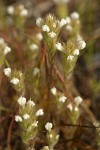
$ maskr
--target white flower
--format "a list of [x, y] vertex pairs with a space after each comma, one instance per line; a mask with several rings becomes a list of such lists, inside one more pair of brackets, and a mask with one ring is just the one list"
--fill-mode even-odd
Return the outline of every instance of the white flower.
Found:
[[71, 25], [67, 25], [66, 28], [67, 29], [65, 30], [72, 31], [72, 26]]
[[21, 96], [20, 98], [19, 96], [19, 99], [17, 101], [20, 106], [24, 106], [26, 103], [26, 98]]
[[54, 136], [51, 134], [48, 136], [51, 138]]
[[14, 13], [14, 7], [13, 6], [9, 6], [7, 9], [7, 12], [11, 15], [15, 14]]
[[11, 51], [11, 48], [7, 46], [6, 46], [4, 50], [4, 53], [5, 55]]
[[71, 112], [73, 109], [73, 107], [71, 103], [70, 102], [67, 106], [67, 107]]
[[70, 24], [71, 22], [71, 21], [70, 17], [67, 17], [66, 20], [66, 24]]
[[47, 131], [51, 131], [51, 130], [53, 126], [53, 124], [49, 122], [47, 122], [45, 126], [45, 128]]
[[29, 48], [30, 48], [31, 51], [37, 50], [38, 49], [38, 45], [34, 44], [31, 44]]
[[39, 68], [34, 68], [33, 74], [34, 74], [35, 77], [39, 72], [40, 71]]
[[58, 42], [56, 45], [56, 48], [61, 51], [63, 50], [63, 48], [62, 44]]
[[87, 46], [86, 45], [85, 41], [81, 40], [82, 41], [78, 41], [78, 45], [79, 49], [83, 49]]
[[79, 49], [75, 49], [73, 53], [73, 55], [79, 55]]
[[36, 25], [40, 27], [43, 21], [42, 18], [39, 17], [36, 21]]
[[57, 94], [57, 90], [54, 86], [51, 90], [51, 92], [54, 96], [55, 95]]
[[77, 112], [79, 110], [78, 107], [75, 107], [74, 110], [75, 111]]
[[11, 74], [11, 68], [5, 68], [4, 70], [4, 74], [9, 77]]
[[35, 105], [35, 103], [30, 99], [27, 103], [28, 106], [30, 107], [34, 107]]
[[38, 121], [34, 121], [31, 125], [34, 127], [37, 127], [38, 125]]
[[82, 98], [79, 96], [75, 97], [74, 99], [77, 106], [82, 102]]
[[15, 121], [18, 122], [22, 122], [22, 118], [18, 115], [15, 116]]
[[73, 60], [74, 56], [73, 55], [69, 55], [67, 58], [67, 60]]
[[47, 32], [51, 31], [50, 30], [48, 26], [47, 25], [43, 25], [42, 27], [42, 31]]
[[39, 109], [36, 113], [35, 115], [38, 117], [38, 116], [42, 116], [44, 114], [43, 109]]
[[56, 33], [52, 31], [52, 32], [49, 33], [49, 35], [52, 39], [53, 38], [56, 36]]
[[10, 82], [14, 84], [15, 85], [19, 83], [19, 79], [15, 78], [13, 78]]
[[23, 117], [25, 120], [29, 119], [31, 117], [27, 114], [24, 114]]
[[73, 12], [71, 15], [71, 18], [74, 19], [79, 19], [79, 14], [77, 12]]
[[99, 127], [100, 125], [100, 123], [99, 122], [95, 122], [92, 124], [96, 127]]
[[60, 24], [59, 23], [60, 27], [64, 26], [67, 22], [66, 19], [61, 19]]
[[59, 99], [59, 102], [63, 102], [64, 103], [67, 98], [65, 96], [61, 96]]
[[22, 9], [20, 13], [21, 18], [22, 17], [26, 17], [28, 14], [28, 10], [26, 9]]
[[5, 43], [4, 39], [2, 38], [0, 38], [0, 45], [4, 45]]
[[37, 33], [36, 36], [38, 40], [42, 40], [43, 38], [42, 34], [41, 33]]

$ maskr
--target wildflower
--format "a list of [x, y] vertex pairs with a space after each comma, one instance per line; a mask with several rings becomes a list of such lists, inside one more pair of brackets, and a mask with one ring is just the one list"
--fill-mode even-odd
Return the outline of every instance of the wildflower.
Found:
[[77, 112], [79, 110], [78, 107], [75, 107], [74, 110], [75, 111]]
[[52, 31], [52, 32], [49, 33], [49, 35], [52, 39], [53, 38], [56, 36], [56, 33]]
[[40, 27], [43, 21], [42, 18], [39, 17], [36, 21], [36, 25]]
[[77, 12], [73, 12], [71, 15], [71, 18], [74, 19], [79, 19], [79, 14]]
[[19, 79], [15, 78], [13, 78], [10, 82], [14, 84], [15, 85], [19, 83]]
[[35, 103], [30, 99], [27, 103], [28, 106], [30, 107], [34, 107], [35, 105]]
[[71, 21], [70, 17], [67, 17], [66, 20], [66, 24], [70, 24], [71, 22]]
[[27, 114], [24, 114], [23, 117], [25, 120], [29, 119], [31, 117]]
[[7, 46], [6, 46], [4, 50], [4, 53], [5, 55], [11, 51], [11, 48]]
[[38, 116], [42, 116], [44, 114], [43, 109], [39, 109], [36, 113], [35, 115], [38, 117]]
[[48, 26], [47, 25], [43, 25], [42, 27], [42, 31], [47, 32], [51, 31], [50, 30]]
[[14, 13], [14, 7], [13, 6], [9, 6], [7, 9], [7, 12], [11, 15], [15, 14]]
[[0, 38], [0, 45], [4, 45], [5, 43], [4, 39], [2, 38]]
[[67, 25], [66, 28], [67, 29], [65, 30], [72, 31], [72, 26], [71, 25]]
[[63, 50], [63, 45], [62, 47], [61, 43], [58, 42], [56, 45], [56, 48], [61, 51]]
[[32, 124], [33, 127], [37, 127], [38, 123], [38, 121], [34, 121]]
[[75, 97], [74, 99], [77, 106], [82, 102], [82, 98], [79, 96]]
[[4, 74], [9, 77], [11, 74], [11, 68], [5, 68], [4, 70]]
[[22, 122], [22, 118], [18, 115], [15, 116], [15, 121], [18, 122]]
[[74, 56], [73, 55], [69, 55], [67, 58], [67, 60], [73, 60]]
[[79, 55], [79, 49], [75, 49], [73, 53], [73, 55]]
[[53, 124], [49, 122], [47, 122], [45, 126], [45, 129], [50, 132], [53, 126]]
[[73, 109], [73, 107], [71, 103], [70, 102], [67, 106], [67, 107], [71, 112]]
[[38, 45], [34, 44], [31, 44], [30, 46], [30, 50], [33, 51], [38, 49]]
[[20, 106], [24, 106], [26, 103], [26, 98], [21, 96], [20, 98], [19, 96], [19, 99], [17, 101]]
[[87, 46], [86, 45], [85, 41], [81, 40], [82, 41], [78, 41], [78, 45], [79, 49], [83, 49]]
[[60, 23], [60, 27], [64, 26], [67, 22], [66, 19], [61, 19]]
[[36, 36], [38, 40], [42, 40], [43, 38], [42, 34], [41, 33], [37, 33]]
[[28, 13], [27, 9], [22, 9], [24, 10], [21, 10], [20, 15], [21, 17], [25, 17], [29, 14]]
[[65, 96], [61, 96], [59, 99], [59, 102], [63, 102], [64, 103], [67, 98]]
[[55, 95], [57, 94], [57, 90], [54, 86], [51, 90], [51, 92], [54, 96]]
[[33, 74], [34, 74], [35, 77], [39, 72], [40, 71], [39, 68], [34, 68]]

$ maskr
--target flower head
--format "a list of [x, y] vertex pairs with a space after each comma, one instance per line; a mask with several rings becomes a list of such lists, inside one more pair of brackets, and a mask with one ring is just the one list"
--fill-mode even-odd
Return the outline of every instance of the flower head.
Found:
[[65, 96], [61, 96], [59, 99], [59, 102], [63, 102], [64, 103], [65, 102], [67, 98]]
[[24, 114], [23, 117], [25, 120], [29, 119], [31, 117], [27, 114]]
[[49, 35], [52, 39], [53, 38], [56, 36], [56, 33], [52, 31], [52, 32], [49, 33]]
[[39, 72], [40, 71], [39, 68], [35, 67], [37, 68], [34, 68], [33, 74], [34, 74], [35, 77]]
[[85, 41], [81, 40], [79, 41], [78, 42], [78, 46], [80, 50], [85, 48], [86, 46], [86, 45]]
[[11, 68], [5, 68], [4, 70], [4, 74], [9, 77], [11, 74]]
[[26, 103], [26, 98], [21, 96], [17, 101], [20, 106], [24, 106]]
[[7, 46], [6, 46], [4, 50], [4, 55], [5, 55], [11, 51], [11, 48]]
[[20, 13], [21, 18], [22, 17], [26, 17], [28, 14], [28, 13], [27, 9], [22, 9]]
[[18, 115], [15, 116], [15, 121], [18, 122], [22, 122], [22, 118]]
[[67, 107], [71, 112], [73, 109], [73, 107], [71, 103], [70, 102], [67, 106]]
[[30, 46], [30, 50], [33, 51], [38, 49], [38, 45], [34, 44], [31, 44]]
[[47, 124], [46, 122], [45, 129], [50, 132], [53, 126], [53, 124], [49, 122]]
[[73, 12], [71, 15], [71, 18], [74, 19], [79, 19], [79, 14], [77, 12]]
[[15, 85], [19, 83], [19, 79], [15, 78], [13, 78], [10, 82], [14, 84]]
[[28, 106], [30, 107], [34, 107], [35, 105], [35, 103], [30, 99], [27, 103]]
[[75, 97], [74, 99], [77, 106], [82, 102], [82, 98], [79, 96]]
[[43, 25], [42, 27], [42, 31], [47, 32], [51, 31], [50, 30], [48, 26], [47, 25]]
[[79, 49], [75, 49], [73, 53], [73, 55], [79, 55]]
[[8, 14], [13, 15], [14, 13], [14, 7], [13, 6], [9, 6], [7, 9]]
[[43, 109], [39, 109], [36, 113], [35, 115], [38, 117], [38, 116], [42, 116], [44, 114]]
[[73, 60], [74, 56], [73, 55], [69, 55], [67, 58], [67, 60]]
[[60, 19], [62, 20], [58, 23], [60, 23], [60, 27], [64, 26], [67, 22], [66, 19]]
[[56, 45], [56, 48], [61, 51], [63, 50], [63, 48], [62, 44], [58, 42]]
[[54, 96], [55, 95], [57, 94], [57, 90], [54, 86], [51, 90], [51, 92]]
[[36, 21], [36, 25], [40, 27], [43, 21], [42, 18], [39, 17]]

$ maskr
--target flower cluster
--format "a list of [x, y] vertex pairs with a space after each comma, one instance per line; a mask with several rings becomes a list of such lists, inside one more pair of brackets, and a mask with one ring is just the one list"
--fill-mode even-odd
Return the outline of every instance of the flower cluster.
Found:
[[17, 101], [19, 105], [19, 110], [18, 115], [15, 116], [15, 121], [20, 123], [20, 125], [23, 130], [22, 129], [22, 134], [21, 134], [23, 142], [26, 143], [32, 139], [35, 138], [38, 132], [38, 120], [37, 120], [39, 116], [42, 116], [44, 114], [43, 109], [40, 109], [36, 111], [35, 107], [35, 103], [30, 99], [31, 100], [26, 101], [26, 98], [21, 96], [20, 96], [18, 100]]
[[8, 6], [7, 11], [8, 14], [13, 18], [13, 22], [15, 26], [19, 29], [20, 29], [24, 26], [26, 19], [28, 15], [28, 10], [23, 6], [25, 5], [20, 4], [18, 5], [12, 6], [14, 5]]
[[45, 126], [45, 128], [47, 131], [47, 132], [48, 146], [45, 146], [43, 149], [43, 150], [48, 149], [49, 149], [49, 150], [54, 148], [54, 147], [57, 143], [59, 139], [59, 136], [54, 129], [51, 128], [53, 128], [53, 124], [51, 122], [47, 122]]
[[28, 11], [29, 10], [25, 9], [24, 5], [21, 4], [15, 7], [12, 5], [7, 8], [7, 10], [8, 14], [16, 16], [17, 15], [19, 15], [21, 17], [26, 17], [28, 15]]
[[2, 51], [4, 55], [8, 54], [11, 50], [11, 49], [8, 45], [3, 38], [0, 37], [0, 54]]
[[62, 92], [57, 91], [57, 90], [54, 86], [51, 90], [52, 95], [54, 95], [56, 101], [55, 101], [57, 105], [58, 109], [59, 108], [63, 105], [63, 102], [64, 104], [67, 99], [66, 95], [65, 97], [64, 94], [60, 93]]
[[14, 86], [16, 90], [22, 92], [20, 91], [24, 90], [24, 79], [23, 75], [21, 71], [13, 70], [12, 72], [11, 68], [7, 67], [9, 68], [5, 68], [4, 70], [4, 74], [8, 77], [9, 77], [10, 81]]
[[75, 106], [74, 108], [72, 104], [73, 103], [69, 103], [67, 106], [68, 109], [72, 112], [72, 111], [76, 111], [77, 113], [79, 105], [82, 103], [82, 98], [79, 96], [78, 96], [74, 98]]

